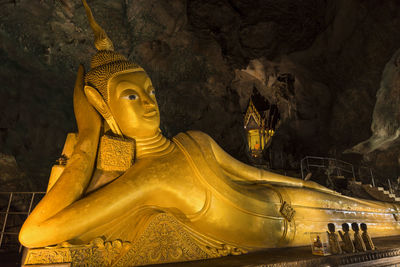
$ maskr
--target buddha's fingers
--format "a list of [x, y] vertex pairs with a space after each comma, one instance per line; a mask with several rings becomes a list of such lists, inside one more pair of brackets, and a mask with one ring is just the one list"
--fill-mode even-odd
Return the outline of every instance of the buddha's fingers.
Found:
[[91, 133], [95, 135], [97, 131], [99, 131], [101, 124], [101, 117], [93, 107], [88, 101], [84, 92], [84, 68], [81, 64], [78, 69], [77, 78], [75, 84], [73, 100], [74, 104], [74, 111], [78, 128], [78, 131], [81, 136], [82, 133], [87, 134]]
[[[75, 84], [73, 99], [74, 105], [74, 111], [76, 119], [78, 131], [78, 140], [74, 150], [74, 154], [77, 154], [81, 153], [84, 161], [93, 166], [95, 157], [97, 152], [97, 148], [99, 137], [101, 125], [101, 117], [92, 105], [88, 101], [86, 96], [84, 92], [84, 68], [81, 64], [78, 69], [77, 78]], [[73, 155], [70, 157], [72, 158], [75, 156]], [[78, 165], [75, 167], [79, 167]]]

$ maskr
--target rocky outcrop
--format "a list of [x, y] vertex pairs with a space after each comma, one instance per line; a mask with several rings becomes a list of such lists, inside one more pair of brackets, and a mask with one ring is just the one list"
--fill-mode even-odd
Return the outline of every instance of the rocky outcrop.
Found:
[[399, 140], [400, 132], [400, 65], [400, 50], [398, 50], [386, 65], [382, 76], [381, 85], [377, 93], [377, 98], [373, 113], [372, 126], [371, 124], [372, 135], [369, 139], [361, 143], [346, 151], [350, 153], [353, 152], [355, 153], [366, 154], [370, 153], [378, 149], [381, 150], [385, 150], [391, 147]]

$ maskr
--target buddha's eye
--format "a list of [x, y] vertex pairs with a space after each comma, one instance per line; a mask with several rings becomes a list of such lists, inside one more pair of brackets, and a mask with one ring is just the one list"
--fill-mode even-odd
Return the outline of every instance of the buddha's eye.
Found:
[[151, 95], [155, 95], [155, 89], [151, 89], [153, 90], [150, 90], [149, 94]]
[[138, 99], [138, 96], [134, 94], [130, 95], [128, 97], [129, 100], [134, 100]]
[[134, 94], [130, 94], [123, 97], [124, 98], [131, 100], [136, 100], [140, 97], [138, 95]]

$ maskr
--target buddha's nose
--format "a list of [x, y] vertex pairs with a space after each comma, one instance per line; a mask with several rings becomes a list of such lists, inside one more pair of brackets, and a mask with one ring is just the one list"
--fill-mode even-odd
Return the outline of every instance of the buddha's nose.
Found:
[[155, 102], [149, 95], [145, 94], [144, 95], [142, 98], [142, 102], [144, 106], [151, 107], [155, 106]]

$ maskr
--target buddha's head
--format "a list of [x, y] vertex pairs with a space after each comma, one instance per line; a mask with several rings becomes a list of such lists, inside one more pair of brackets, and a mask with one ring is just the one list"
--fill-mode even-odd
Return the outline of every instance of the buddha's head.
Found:
[[359, 230], [359, 228], [358, 223], [354, 222], [351, 224], [351, 226], [353, 231], [358, 232]]
[[328, 226], [328, 230], [332, 233], [335, 232], [335, 225], [332, 223], [330, 223], [326, 226]]
[[361, 223], [360, 226], [361, 230], [363, 231], [367, 231], [367, 225], [365, 223]]
[[342, 225], [342, 229], [344, 232], [348, 232], [349, 231], [349, 227], [348, 223], [343, 223]]
[[91, 63], [91, 69], [85, 76], [85, 93], [89, 101], [103, 117], [114, 134], [137, 139], [154, 136], [159, 130], [160, 119], [158, 105], [155, 96], [155, 90], [150, 79], [144, 70], [138, 65], [129, 61], [122, 55], [114, 51], [112, 43], [104, 31], [95, 21], [89, 8], [85, 0], [83, 1], [90, 23], [95, 35], [95, 45], [98, 51], [92, 58]]

